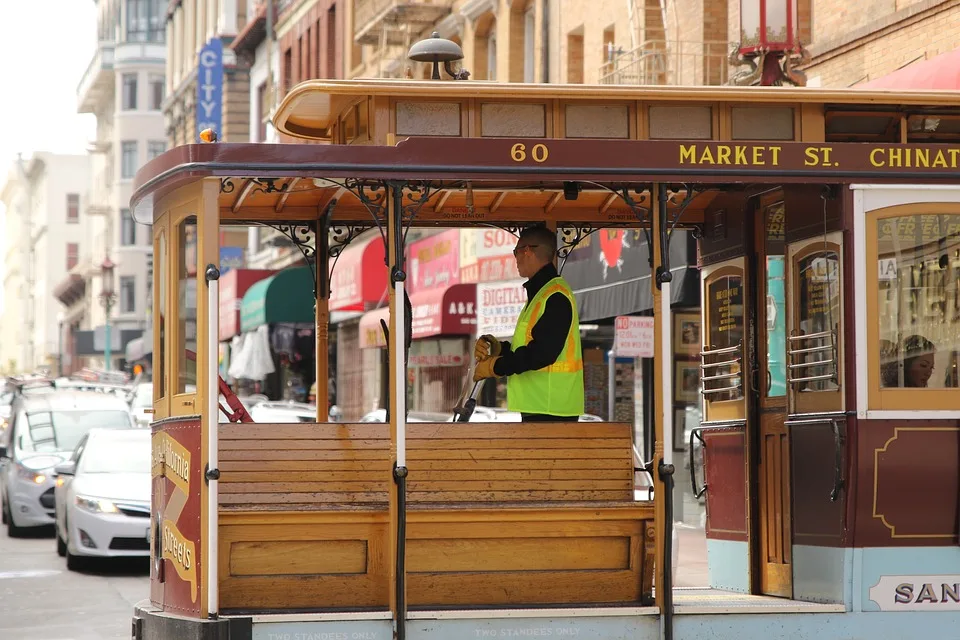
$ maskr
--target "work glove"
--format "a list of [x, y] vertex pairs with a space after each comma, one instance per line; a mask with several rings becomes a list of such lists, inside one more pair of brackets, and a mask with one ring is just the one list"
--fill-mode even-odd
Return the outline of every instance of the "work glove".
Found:
[[485, 334], [477, 340], [474, 351], [475, 360], [479, 361], [486, 358], [499, 356], [501, 352], [501, 345], [500, 341], [490, 334]]
[[481, 380], [488, 378], [494, 378], [498, 376], [494, 371], [494, 365], [500, 358], [495, 356], [480, 359], [475, 366], [473, 378], [474, 382], [478, 382]]

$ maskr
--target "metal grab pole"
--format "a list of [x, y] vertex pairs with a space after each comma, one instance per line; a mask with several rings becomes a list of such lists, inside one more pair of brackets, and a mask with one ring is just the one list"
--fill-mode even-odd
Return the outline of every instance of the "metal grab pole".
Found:
[[394, 341], [393, 362], [395, 381], [395, 413], [392, 417], [396, 424], [397, 450], [394, 478], [397, 488], [397, 551], [395, 568], [396, 572], [396, 640], [405, 640], [406, 605], [405, 600], [405, 548], [406, 506], [406, 480], [408, 472], [406, 465], [406, 308], [404, 261], [402, 187], [396, 185], [393, 189], [393, 220], [394, 264], [391, 269], [391, 278], [394, 288], [394, 305], [395, 323], [391, 337]]
[[208, 264], [205, 271], [205, 279], [208, 287], [207, 352], [207, 395], [206, 410], [208, 426], [207, 442], [208, 454], [208, 462], [205, 471], [205, 480], [208, 486], [207, 501], [207, 555], [205, 559], [207, 588], [207, 609], [209, 618], [218, 618], [218, 586], [218, 482], [220, 475], [218, 467], [219, 390], [220, 379], [218, 362], [219, 308], [219, 282], [220, 272], [216, 265]]
[[615, 361], [616, 357], [614, 348], [607, 351], [608, 361], [608, 411], [607, 420], [613, 422], [614, 418], [615, 401], [616, 397], [615, 388], [615, 378], [616, 372]]

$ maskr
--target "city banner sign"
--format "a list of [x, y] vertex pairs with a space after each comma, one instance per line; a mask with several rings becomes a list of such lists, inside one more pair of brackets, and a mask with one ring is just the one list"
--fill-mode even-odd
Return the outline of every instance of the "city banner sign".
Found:
[[212, 129], [217, 135], [219, 140], [223, 141], [222, 125], [223, 121], [223, 88], [224, 80], [223, 47], [222, 41], [218, 38], [214, 37], [206, 43], [199, 53], [198, 67], [196, 108], [197, 142], [200, 142], [199, 133], [206, 129]]

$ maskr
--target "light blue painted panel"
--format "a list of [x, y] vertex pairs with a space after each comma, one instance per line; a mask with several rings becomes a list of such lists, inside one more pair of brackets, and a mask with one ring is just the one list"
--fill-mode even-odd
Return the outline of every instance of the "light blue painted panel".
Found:
[[849, 599], [844, 596], [851, 591], [847, 588], [851, 574], [852, 550], [844, 548], [820, 547], [801, 545], [793, 545], [792, 550], [794, 600], [851, 605]]
[[[913, 576], [955, 574], [960, 573], [960, 547], [883, 547], [856, 549], [861, 558], [860, 593], [862, 610], [866, 612], [876, 612], [880, 610], [878, 605], [870, 599], [869, 589], [876, 585], [882, 576], [902, 575]], [[951, 637], [960, 638], [960, 628]], [[894, 615], [906, 615], [905, 611]]]
[[747, 542], [743, 542], [707, 539], [708, 573], [710, 587], [743, 593], [750, 593], [750, 561]]
[[733, 639], [740, 640], [921, 640], [931, 639], [954, 640], [960, 637], [960, 612], [948, 613], [927, 613], [906, 612], [869, 614], [861, 613], [816, 614], [696, 615], [682, 615], [675, 618], [675, 640]]
[[553, 640], [561, 639], [592, 640], [633, 640], [654, 639], [659, 637], [659, 619], [655, 615], [641, 616], [526, 618], [509, 618], [458, 620], [412, 620], [407, 622], [407, 639], [412, 640], [463, 640], [549, 638]]
[[348, 621], [277, 622], [257, 623], [253, 625], [252, 636], [253, 640], [392, 640], [393, 636], [392, 620], [354, 620]]

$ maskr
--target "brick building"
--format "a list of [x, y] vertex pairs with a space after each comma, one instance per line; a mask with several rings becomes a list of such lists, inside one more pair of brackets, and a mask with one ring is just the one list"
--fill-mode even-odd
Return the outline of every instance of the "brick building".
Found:
[[167, 86], [163, 109], [167, 125], [167, 134], [172, 146], [197, 142], [197, 82], [198, 56], [201, 49], [210, 39], [216, 37], [224, 41], [223, 62], [222, 130], [218, 133], [222, 141], [247, 141], [249, 136], [249, 64], [237, 56], [233, 50], [226, 46], [246, 25], [248, 13], [255, 4], [252, 0], [171, 0], [166, 13], [167, 71], [166, 76]]

